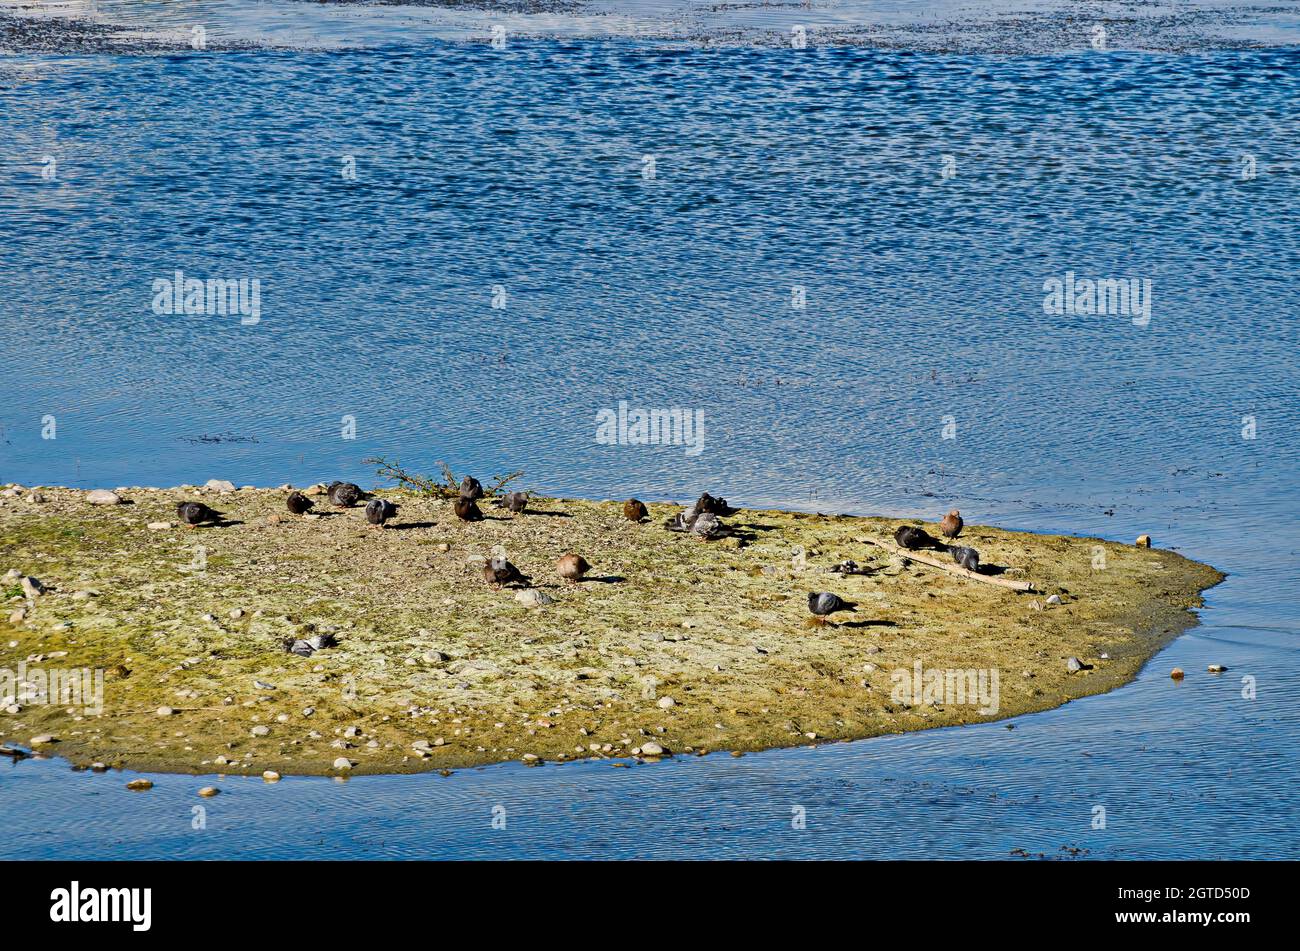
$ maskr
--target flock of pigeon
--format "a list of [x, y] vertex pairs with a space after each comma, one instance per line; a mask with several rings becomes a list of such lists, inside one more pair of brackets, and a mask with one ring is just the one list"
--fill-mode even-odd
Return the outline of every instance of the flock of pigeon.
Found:
[[[663, 526], [669, 531], [689, 534], [706, 542], [733, 535], [736, 531], [720, 519], [736, 514], [739, 510], [706, 492], [686, 509], [666, 521]], [[365, 514], [367, 522], [380, 528], [399, 511], [394, 502], [371, 496], [354, 483], [335, 481], [325, 490], [331, 505], [348, 509], [367, 499]], [[920, 528], [902, 525], [894, 534], [899, 547], [911, 551], [927, 549], [949, 553], [959, 567], [978, 573], [980, 555], [974, 548], [942, 542]], [[484, 562], [483, 580], [495, 588], [531, 586], [531, 579], [500, 554]], [[461, 521], [474, 522], [485, 519], [477, 503], [485, 495], [480, 481], [467, 475], [461, 482], [453, 512]], [[853, 611], [857, 605], [831, 592], [810, 592], [807, 597], [809, 612], [819, 620], [840, 611]], [[198, 501], [178, 502], [177, 515], [183, 525], [220, 524], [223, 515]], [[591, 568], [584, 558], [570, 551], [557, 560], [556, 571], [568, 583], [580, 582]], [[516, 515], [525, 512], [530, 498], [527, 492], [513, 491], [501, 497], [496, 503]], [[958, 510], [952, 510], [939, 522], [940, 533], [948, 539], [957, 539], [965, 525]], [[304, 516], [314, 507], [314, 502], [300, 491], [292, 491], [285, 501], [289, 512]], [[624, 517], [638, 524], [650, 518], [646, 505], [634, 497], [624, 502]], [[286, 641], [285, 650], [306, 656], [328, 644], [315, 644], [308, 641]], [[850, 561], [837, 569], [844, 573], [859, 573]]]
[[[922, 529], [914, 526], [900, 526], [895, 533], [895, 541], [903, 549], [913, 551], [928, 549], [949, 553], [958, 566], [968, 571], [979, 573], [979, 553], [974, 548], [946, 543], [938, 540]], [[831, 592], [809, 592], [808, 597], [808, 609], [816, 618], [824, 618], [838, 611], [853, 611], [857, 604], [845, 600]], [[949, 539], [957, 539], [965, 525], [959, 511], [953, 508], [940, 522], [940, 533]], [[837, 568], [844, 574], [860, 573], [854, 563], [847, 562]]]

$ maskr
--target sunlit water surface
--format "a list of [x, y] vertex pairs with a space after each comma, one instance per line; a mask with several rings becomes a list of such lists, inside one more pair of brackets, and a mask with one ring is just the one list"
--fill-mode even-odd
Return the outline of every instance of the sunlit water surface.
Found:
[[[203, 831], [190, 824], [201, 778], [160, 776], [149, 794], [127, 793], [123, 774], [72, 773], [61, 761], [0, 762], [1, 856], [90, 857], [1007, 857], [1012, 849], [1087, 857], [1300, 857], [1296, 467], [1300, 454], [1297, 351], [1297, 53], [1287, 52], [979, 58], [846, 50], [671, 50], [614, 41], [378, 49], [343, 53], [269, 52], [0, 62], [0, 480], [77, 486], [168, 485], [225, 477], [243, 485], [374, 477], [362, 458], [380, 453], [427, 471], [439, 460], [483, 476], [523, 467], [527, 488], [595, 498], [685, 498], [708, 488], [742, 504], [934, 516], [957, 503], [969, 521], [1131, 540], [1140, 533], [1228, 572], [1191, 632], [1170, 645], [1130, 687], [1017, 721], [735, 758], [723, 754], [618, 770], [605, 763], [484, 769], [434, 776], [222, 782]], [[1067, 273], [1152, 280], [1152, 317], [1044, 315], [1043, 281]], [[261, 319], [155, 314], [151, 283], [180, 269], [190, 276], [259, 279]], [[596, 444], [596, 412], [619, 404], [703, 411], [704, 449]], [[1242, 676], [1256, 678], [1257, 699], [1242, 699]], [[57, 439], [41, 439], [44, 417], [56, 418]], [[794, 286], [806, 288], [807, 309], [791, 307]]]

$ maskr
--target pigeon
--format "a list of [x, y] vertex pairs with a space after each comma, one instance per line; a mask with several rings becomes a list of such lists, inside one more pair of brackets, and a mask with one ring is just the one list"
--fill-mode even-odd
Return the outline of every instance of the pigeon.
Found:
[[808, 597], [808, 606], [811, 613], [820, 617], [824, 617], [838, 611], [851, 611], [856, 608], [856, 604], [844, 600], [834, 593], [828, 592], [809, 592]]
[[556, 570], [563, 579], [570, 582], [578, 582], [582, 580], [584, 575], [589, 571], [591, 566], [579, 555], [572, 553], [566, 553], [556, 562]]
[[385, 522], [397, 513], [398, 506], [384, 499], [375, 498], [368, 503], [365, 509], [366, 520], [372, 525], [383, 527]]
[[483, 574], [485, 581], [494, 586], [507, 586], [511, 584], [527, 585], [530, 579], [521, 573], [518, 568], [508, 561], [505, 556], [495, 556], [483, 566]]
[[649, 515], [647, 508], [639, 499], [631, 498], [624, 503], [623, 511], [626, 518], [631, 521], [638, 523], [647, 519]]
[[223, 517], [222, 513], [218, 512], [199, 502], [190, 501], [178, 503], [176, 508], [178, 519], [184, 524], [191, 527], [206, 523], [216, 523]]
[[665, 521], [664, 525], [669, 531], [680, 532], [689, 532], [691, 529], [697, 517], [695, 508], [693, 505], [691, 508], [683, 511]]
[[287, 497], [286, 502], [287, 508], [292, 514], [299, 515], [307, 513], [314, 505], [313, 501], [298, 491], [294, 491]]
[[310, 644], [308, 640], [289, 638], [284, 638], [281, 643], [284, 651], [290, 653], [305, 657], [309, 657], [315, 652], [315, 648]]
[[728, 505], [724, 498], [716, 498], [705, 492], [700, 497], [695, 504], [696, 511], [701, 514], [706, 513], [724, 517], [736, 514], [738, 510]]
[[923, 530], [912, 526], [901, 526], [895, 533], [895, 540], [903, 549], [914, 550], [942, 547], [933, 537]]
[[484, 516], [473, 499], [462, 496], [455, 501], [454, 506], [454, 510], [457, 517], [463, 521], [471, 522], [484, 520]]
[[848, 575], [866, 575], [874, 573], [877, 569], [865, 568], [859, 565], [854, 560], [848, 559], [833, 566], [828, 570], [832, 573]]
[[980, 555], [975, 549], [964, 546], [949, 546], [949, 550], [955, 562], [961, 567], [972, 572], [979, 572]]
[[307, 639], [307, 643], [315, 650], [334, 647], [338, 644], [337, 638], [331, 633], [327, 632], [323, 632], [314, 635]]
[[304, 657], [310, 657], [315, 651], [337, 646], [337, 640], [332, 633], [320, 633], [306, 639], [285, 637], [281, 642], [283, 651]]
[[475, 501], [483, 497], [484, 494], [481, 483], [476, 479], [468, 475], [462, 480], [459, 492], [460, 498]]
[[713, 540], [730, 534], [730, 529], [719, 520], [717, 516], [708, 512], [700, 514], [694, 521], [690, 529], [692, 534], [704, 540]]
[[964, 523], [959, 511], [953, 508], [940, 522], [940, 530], [943, 535], [950, 539], [954, 539], [958, 537], [963, 529]]
[[504, 505], [512, 514], [519, 514], [525, 511], [528, 501], [528, 492], [516, 491], [507, 494], [504, 498]]
[[328, 486], [327, 493], [330, 502], [337, 507], [346, 508], [353, 506], [365, 495], [357, 485], [352, 483], [335, 481]]

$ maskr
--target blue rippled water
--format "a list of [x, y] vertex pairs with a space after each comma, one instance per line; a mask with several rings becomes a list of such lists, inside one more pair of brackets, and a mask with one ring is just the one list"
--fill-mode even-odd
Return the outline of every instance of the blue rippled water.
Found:
[[[120, 776], [74, 774], [55, 760], [0, 769], [0, 812], [12, 819], [0, 856], [558, 856], [1005, 857], [1013, 850], [1097, 857], [1300, 857], [1298, 785], [1296, 464], [1300, 459], [1297, 209], [1300, 55], [1293, 51], [983, 57], [846, 49], [672, 49], [611, 40], [301, 52], [48, 59], [0, 73], [0, 479], [28, 484], [165, 485], [219, 478], [260, 484], [374, 477], [362, 458], [387, 453], [420, 470], [440, 460], [485, 475], [523, 467], [529, 488], [587, 497], [686, 498], [707, 487], [743, 504], [934, 515], [957, 503], [969, 520], [1130, 540], [1140, 532], [1228, 572], [1193, 629], [1127, 688], [1016, 722], [736, 758], [714, 756], [625, 770], [594, 764], [411, 777], [233, 782], [209, 807], [211, 836], [189, 828], [194, 778], [160, 777], [149, 796], [127, 795]], [[619, 404], [702, 411], [704, 449], [597, 444], [596, 413]], [[153, 280], [185, 274], [260, 281], [261, 318], [155, 314]], [[1151, 317], [1044, 314], [1044, 280], [1067, 275], [1151, 280]], [[1195, 672], [1225, 662], [1230, 674], [1168, 681], [1173, 663]], [[513, 816], [504, 833], [489, 826], [494, 803]], [[1258, 699], [1242, 700], [1240, 674], [1258, 678]], [[1091, 829], [1093, 805], [1107, 805], [1108, 829]], [[807, 807], [808, 830], [790, 829], [792, 807]], [[42, 439], [44, 417], [56, 417], [57, 440]]]

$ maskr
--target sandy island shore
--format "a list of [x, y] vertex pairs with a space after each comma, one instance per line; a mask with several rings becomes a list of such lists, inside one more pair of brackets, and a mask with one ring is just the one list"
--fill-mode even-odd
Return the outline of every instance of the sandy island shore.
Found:
[[[122, 505], [92, 505], [83, 489], [11, 487], [0, 494], [0, 567], [7, 604], [0, 616], [0, 669], [30, 673], [0, 711], [0, 743], [57, 754], [76, 764], [196, 773], [335, 774], [340, 757], [365, 774], [445, 769], [502, 761], [634, 756], [651, 742], [671, 754], [753, 750], [953, 725], [1041, 710], [1122, 685], [1167, 640], [1194, 623], [1200, 592], [1222, 580], [1220, 572], [1171, 552], [1091, 539], [967, 527], [960, 540], [1041, 593], [1018, 593], [945, 573], [860, 541], [889, 538], [902, 520], [746, 509], [729, 519], [742, 535], [708, 543], [661, 527], [678, 506], [652, 505], [648, 523], [628, 522], [619, 503], [539, 499], [518, 517], [485, 503], [486, 522], [461, 523], [447, 500], [385, 490], [401, 511], [385, 529], [368, 526], [360, 508], [337, 510], [318, 495], [319, 518], [290, 516], [283, 489], [124, 489]], [[971, 703], [899, 702], [892, 673], [919, 663], [926, 669], [996, 670], [1000, 683], [997, 714], [984, 715]], [[46, 702], [31, 670], [104, 670], [103, 713]], [[493, 589], [482, 580], [481, 561], [498, 545], [531, 578], [544, 604], [522, 604], [515, 589]], [[860, 606], [824, 625], [812, 624], [805, 600], [809, 590], [832, 590]], [[229, 525], [191, 529], [177, 525], [175, 505], [196, 498], [227, 514]], [[572, 549], [594, 566], [588, 581], [568, 585], [555, 574], [555, 559]], [[339, 642], [306, 658], [283, 651], [282, 639], [333, 633]], [[868, 572], [843, 577], [827, 570], [846, 558]], [[1093, 669], [1068, 672], [1072, 655]]]

